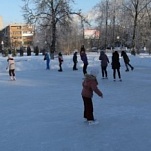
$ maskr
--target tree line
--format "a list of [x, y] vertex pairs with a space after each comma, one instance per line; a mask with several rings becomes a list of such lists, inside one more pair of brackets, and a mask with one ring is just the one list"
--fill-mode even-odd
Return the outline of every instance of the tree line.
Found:
[[53, 58], [55, 52], [62, 51], [65, 53], [71, 53], [75, 49], [79, 49], [83, 43], [84, 44], [88, 42], [84, 37], [84, 30], [87, 28], [96, 29], [100, 31], [100, 36], [94, 44], [92, 41], [91, 47], [97, 46], [101, 49], [105, 49], [110, 48], [114, 49], [117, 46], [131, 48], [133, 54], [138, 53], [142, 48], [146, 48], [150, 54], [151, 44], [151, 7], [151, 0], [102, 0], [94, 6], [93, 11], [96, 17], [93, 18], [94, 21], [92, 26], [87, 16], [82, 14], [82, 10], [74, 11], [72, 6], [76, 2], [73, 0], [21, 0], [24, 2], [23, 11], [23, 15], [26, 22], [35, 25], [34, 45], [39, 45], [44, 49], [49, 50]]

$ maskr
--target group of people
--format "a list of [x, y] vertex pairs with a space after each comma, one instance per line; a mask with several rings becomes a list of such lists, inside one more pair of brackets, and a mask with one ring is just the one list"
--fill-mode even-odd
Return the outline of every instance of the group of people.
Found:
[[[113, 71], [113, 78], [115, 82], [116, 78], [116, 72], [117, 72], [119, 80], [122, 81], [121, 77], [120, 68], [121, 65], [120, 64], [119, 54], [118, 51], [114, 51], [112, 57], [112, 61], [111, 63]], [[105, 54], [102, 50], [100, 54], [99, 60], [101, 60], [102, 77], [103, 79], [105, 75], [105, 78], [108, 78], [107, 72], [107, 68], [109, 61], [109, 60], [106, 54]], [[126, 72], [129, 71], [128, 65], [131, 69], [132, 70], [135, 68], [130, 64], [130, 60], [128, 56], [124, 50], [123, 52], [122, 50], [121, 55], [123, 58], [126, 68], [125, 72], [126, 70]]]
[[[46, 51], [44, 55], [44, 59], [46, 62], [46, 69], [49, 70], [50, 68], [50, 57], [48, 52]], [[58, 71], [60, 72], [64, 71], [62, 69], [63, 57], [61, 52], [59, 52], [58, 55], [59, 69]]]
[[[86, 54], [83, 48], [84, 46], [80, 47], [82, 48], [80, 53], [81, 59], [83, 62], [83, 68], [84, 80], [82, 83], [82, 91], [81, 93], [83, 101], [84, 106], [84, 110], [83, 117], [85, 118], [89, 125], [98, 124], [98, 121], [94, 118], [93, 111], [93, 100], [92, 102], [93, 92], [95, 92], [99, 97], [103, 98], [103, 94], [101, 90], [98, 87], [97, 74], [98, 76], [99, 71], [96, 69], [92, 69], [89, 74], [88, 74], [86, 70], [88, 65], [88, 61], [86, 55]], [[112, 57], [112, 61], [111, 63], [113, 71], [113, 77], [115, 82], [116, 78], [116, 70], [120, 81], [123, 81], [121, 80], [120, 67], [119, 55], [118, 51], [114, 51]], [[107, 69], [107, 65], [108, 67], [109, 60], [107, 56], [104, 51], [101, 51], [100, 54], [99, 59], [101, 62], [102, 79], [103, 78], [108, 78]], [[134, 67], [130, 64], [130, 60], [125, 51], [123, 51], [122, 50], [121, 55], [123, 58], [126, 68], [125, 72], [129, 71], [128, 65], [133, 71]]]
[[[121, 77], [120, 68], [121, 64], [120, 66], [120, 60], [118, 51], [114, 51], [111, 60], [112, 58], [111, 63], [111, 64], [113, 71], [113, 78], [115, 82], [116, 80], [116, 73], [117, 73], [119, 80], [122, 81]], [[100, 53], [99, 60], [101, 61], [101, 65], [102, 79], [106, 78], [106, 79], [108, 78], [107, 67], [110, 62], [109, 63], [109, 59], [108, 56], [104, 53], [106, 52], [102, 51]], [[85, 75], [87, 73], [88, 61], [84, 46], [83, 44], [81, 47], [80, 55], [81, 59], [83, 62], [83, 74]], [[128, 72], [129, 71], [129, 67], [130, 67], [132, 71], [135, 68], [130, 64], [130, 60], [128, 56], [125, 51], [122, 51], [121, 54], [121, 58], [122, 56], [126, 67], [126, 70], [124, 71]], [[75, 64], [77, 63], [74, 63], [74, 67], [75, 65], [76, 66]], [[74, 54], [74, 55], [78, 55], [76, 54], [78, 53]], [[73, 71], [74, 69], [74, 68], [73, 66]]]
[[[92, 102], [93, 92], [95, 92], [99, 97], [103, 98], [103, 94], [101, 90], [98, 87], [97, 75], [99, 74], [99, 70], [94, 68], [89, 72], [91, 73], [87, 73], [88, 59], [85, 50], [84, 45], [82, 45], [80, 53], [81, 60], [83, 61], [83, 69], [84, 79], [82, 83], [82, 91], [81, 93], [84, 106], [84, 110], [83, 117], [85, 118], [89, 125], [98, 124], [98, 121], [94, 118], [93, 111], [93, 100]], [[116, 72], [117, 72], [119, 80], [122, 81], [121, 79], [120, 68], [119, 54], [118, 51], [114, 51], [112, 57], [112, 61], [111, 63], [113, 71], [113, 76], [114, 82], [116, 79]], [[100, 54], [99, 59], [101, 62], [102, 79], [107, 78], [108, 78], [107, 68], [109, 61], [108, 57], [107, 56], [104, 51], [101, 51]], [[9, 69], [9, 75], [11, 80], [16, 80], [15, 73], [15, 62], [12, 56], [10, 55], [9, 55], [7, 60], [8, 64], [7, 69]], [[125, 51], [122, 51], [121, 54], [125, 63], [126, 69], [125, 71], [128, 72], [129, 70], [128, 65], [133, 71], [134, 67], [130, 64], [130, 60], [129, 58]], [[46, 69], [50, 70], [50, 59], [49, 54], [47, 51], [44, 56], [44, 60], [46, 60]], [[63, 71], [62, 69], [63, 57], [61, 52], [59, 52], [58, 55], [59, 66], [59, 70], [57, 71], [61, 72]], [[77, 67], [77, 51], [75, 51], [73, 57], [73, 70], [78, 70]]]

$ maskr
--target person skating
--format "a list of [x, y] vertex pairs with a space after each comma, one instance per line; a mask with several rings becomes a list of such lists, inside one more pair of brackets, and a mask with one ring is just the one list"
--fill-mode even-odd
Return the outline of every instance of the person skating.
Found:
[[27, 51], [27, 56], [31, 56], [31, 49], [29, 45], [28, 44]]
[[15, 62], [14, 58], [10, 55], [9, 55], [7, 60], [8, 64], [6, 68], [7, 69], [9, 70], [9, 75], [11, 80], [16, 80], [15, 73]]
[[58, 56], [59, 66], [59, 70], [57, 71], [62, 72], [63, 70], [62, 69], [63, 57], [61, 52], [59, 52]]
[[46, 70], [49, 70], [50, 68], [50, 57], [48, 52], [45, 52], [44, 59], [46, 62]]
[[123, 52], [122, 50], [121, 55], [123, 58], [126, 68], [127, 69], [124, 71], [128, 72], [129, 70], [128, 65], [131, 69], [132, 70], [135, 68], [130, 64], [130, 60], [128, 56], [124, 50]]
[[82, 83], [82, 87], [83, 85], [82, 91], [81, 93], [84, 105], [84, 117], [90, 125], [93, 124], [97, 124], [98, 122], [94, 119], [93, 110], [93, 101], [92, 103], [93, 92], [94, 92], [99, 96], [103, 98], [103, 94], [99, 88], [97, 87], [98, 83], [96, 76], [98, 75], [99, 71], [96, 69], [92, 69], [90, 72], [90, 74], [85, 74], [85, 77], [83, 82]]
[[120, 67], [119, 54], [116, 50], [115, 52], [114, 51], [112, 57], [112, 61], [111, 65], [112, 63], [113, 75], [114, 81], [116, 81], [116, 70], [120, 81], [123, 81], [121, 80]]
[[104, 51], [101, 51], [100, 53], [99, 60], [101, 60], [101, 66], [102, 76], [103, 80], [105, 77], [107, 80], [108, 77], [107, 68], [109, 61], [108, 57], [107, 56]]
[[77, 53], [79, 52], [75, 51], [73, 55], [73, 62], [74, 66], [73, 64], [73, 70], [78, 70], [77, 67], [77, 61], [78, 63], [77, 58]]
[[83, 74], [85, 75], [87, 72], [88, 61], [87, 56], [85, 52], [85, 48], [83, 44], [81, 47], [81, 49], [80, 53], [81, 59], [83, 62]]

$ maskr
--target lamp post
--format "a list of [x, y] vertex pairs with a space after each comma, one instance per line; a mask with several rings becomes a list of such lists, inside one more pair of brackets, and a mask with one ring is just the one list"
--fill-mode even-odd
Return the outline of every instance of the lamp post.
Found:
[[118, 35], [117, 37], [117, 44], [119, 48], [120, 46], [120, 42], [119, 41], [120, 37]]

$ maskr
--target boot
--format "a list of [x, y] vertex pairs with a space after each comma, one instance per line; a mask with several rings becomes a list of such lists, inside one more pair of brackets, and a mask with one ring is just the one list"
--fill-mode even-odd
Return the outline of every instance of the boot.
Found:
[[128, 69], [124, 70], [127, 72], [130, 70]]

